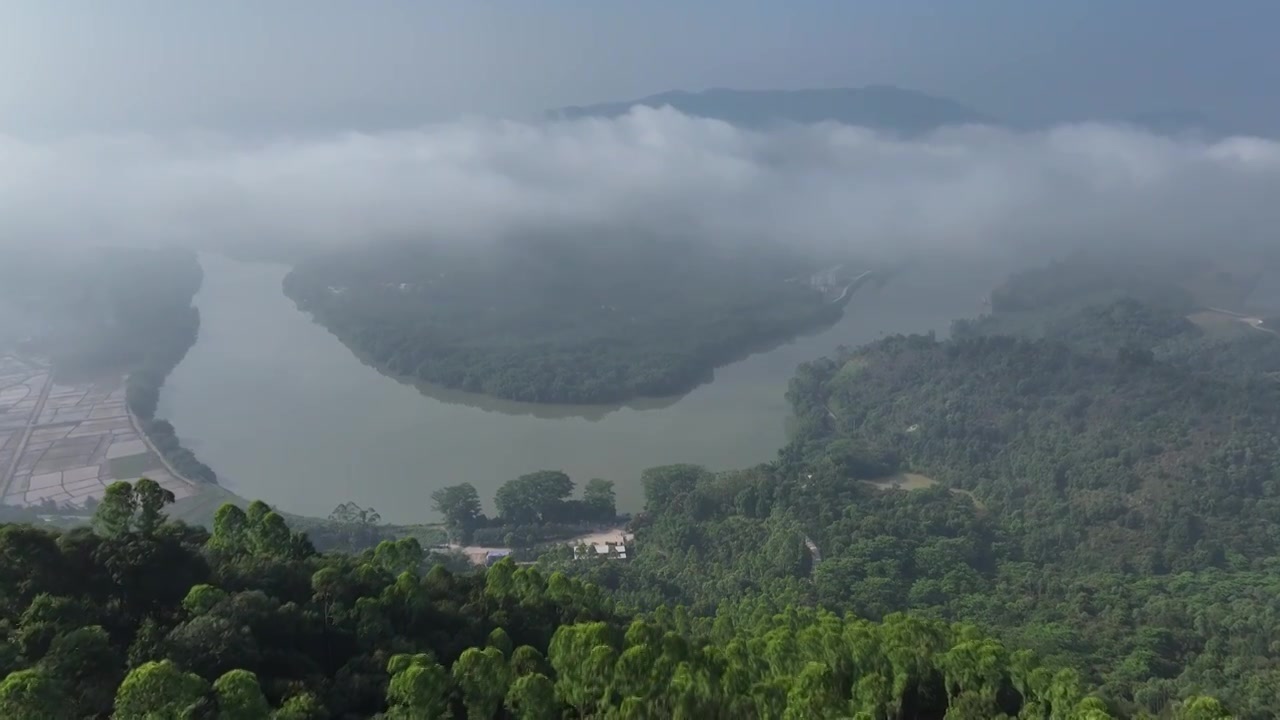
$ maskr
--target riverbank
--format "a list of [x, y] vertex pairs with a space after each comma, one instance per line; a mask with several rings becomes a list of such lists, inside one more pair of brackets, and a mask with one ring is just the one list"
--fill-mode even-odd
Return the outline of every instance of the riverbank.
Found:
[[980, 277], [966, 274], [951, 266], [925, 266], [891, 276], [893, 281], [865, 280], [833, 325], [715, 370], [714, 379], [685, 395], [659, 403], [618, 406], [593, 414], [578, 406], [527, 406], [460, 392], [448, 394], [403, 383], [363, 363], [329, 331], [303, 314], [280, 289], [289, 267], [201, 255], [205, 278], [194, 302], [200, 313], [199, 340], [165, 382], [158, 414], [175, 423], [184, 442], [217, 471], [223, 487], [297, 515], [323, 519], [342, 502], [377, 508], [386, 522], [411, 525], [428, 515], [434, 489], [459, 482], [471, 482], [484, 497], [491, 497], [502, 482], [537, 469], [561, 469], [580, 484], [593, 477], [615, 481], [619, 512], [637, 511], [643, 504], [640, 473], [658, 463], [691, 463], [719, 472], [771, 461], [787, 440], [787, 387], [800, 363], [831, 354], [838, 346], [859, 346], [891, 332], [945, 333], [957, 308], [972, 304], [993, 281], [984, 265]]
[[145, 475], [183, 499], [199, 494], [199, 487], [171, 468], [146, 438], [127, 407], [124, 376], [114, 375], [63, 381], [47, 363], [10, 356], [0, 358], [0, 472], [0, 502], [8, 506], [49, 511], [81, 511], [101, 498], [106, 486], [118, 480], [135, 481]]

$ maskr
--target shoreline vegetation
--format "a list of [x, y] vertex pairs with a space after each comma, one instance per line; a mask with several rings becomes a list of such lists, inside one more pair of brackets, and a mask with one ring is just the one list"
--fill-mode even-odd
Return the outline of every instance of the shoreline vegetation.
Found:
[[203, 281], [203, 272], [194, 251], [121, 248], [100, 248], [75, 257], [40, 252], [8, 258], [12, 274], [3, 275], [5, 299], [33, 317], [31, 336], [22, 338], [23, 352], [46, 358], [56, 376], [74, 378], [108, 375], [123, 378], [126, 407], [132, 421], [149, 446], [168, 467], [169, 471], [197, 487], [217, 483], [216, 473], [182, 445], [172, 424], [156, 415], [159, 393], [166, 379], [198, 339], [200, 316], [192, 302]]
[[[317, 720], [324, 718], [582, 718], [755, 717], [772, 719], [857, 717], [1074, 718], [1101, 720], [1116, 717], [1081, 671], [1042, 660], [974, 628], [918, 614], [897, 614], [875, 621], [799, 606], [778, 595], [719, 605], [714, 623], [683, 608], [626, 609], [603, 587], [571, 577], [552, 565], [518, 567], [509, 557], [480, 572], [456, 573], [430, 559], [416, 541], [383, 542], [362, 554], [323, 553], [262, 503], [221, 508], [211, 532], [165, 521], [166, 497], [145, 481], [113, 484], [88, 531], [53, 532], [20, 525], [0, 525], [0, 628], [14, 628], [0, 635], [0, 711], [3, 717], [219, 717]], [[1187, 718], [1226, 718], [1216, 699], [1199, 696], [1186, 699]]]
[[132, 351], [122, 354], [122, 370], [126, 377], [126, 405], [149, 444], [178, 477], [197, 484], [217, 484], [217, 475], [210, 467], [199, 460], [191, 450], [183, 446], [172, 423], [156, 416], [160, 392], [169, 374], [175, 369], [198, 339], [201, 316], [192, 302], [203, 281], [203, 271], [193, 251], [128, 251], [130, 266], [124, 269], [128, 282], [138, 283], [139, 287], [107, 296], [114, 304], [111, 322], [136, 344]]
[[1201, 307], [1248, 306], [1216, 299], [1249, 277], [1231, 277], [1210, 263], [1172, 269], [1110, 262], [1105, 276], [1090, 262], [1072, 261], [1013, 275], [995, 294], [992, 314], [959, 322], [950, 339], [896, 335], [801, 365], [787, 393], [797, 418], [795, 435], [772, 464], [717, 474], [695, 467], [655, 468], [645, 483], [646, 508], [633, 524], [637, 552], [627, 565], [569, 566], [580, 578], [609, 587], [620, 601], [634, 607], [684, 606], [700, 617], [724, 602], [770, 595], [874, 620], [905, 612], [975, 624], [1011, 646], [1027, 648], [1055, 663], [1083, 669], [1118, 717], [1185, 717], [1177, 704], [1211, 687], [1228, 709], [1206, 717], [1262, 720], [1280, 713], [1274, 694], [1280, 670], [1267, 645], [1278, 631], [1280, 494], [1275, 468], [1280, 465], [1280, 338], [1234, 319], [1204, 328], [1187, 319]]
[[283, 291], [301, 309], [365, 361], [391, 377], [513, 401], [550, 405], [605, 405], [682, 395], [711, 379], [715, 369], [838, 321], [851, 294], [872, 275], [854, 278], [783, 255], [758, 258], [671, 241], [590, 244], [575, 240], [531, 239], [496, 250], [450, 252], [390, 244], [339, 252], [302, 261], [284, 278]]
[[[1263, 719], [1275, 716], [1280, 669], [1267, 645], [1280, 631], [1280, 575], [1276, 574], [1280, 405], [1280, 338], [1235, 320], [1202, 327], [1188, 318], [1206, 304], [1180, 275], [1147, 274], [1144, 292], [1130, 292], [1125, 271], [1101, 281], [1090, 266], [1070, 263], [1012, 276], [995, 294], [992, 314], [958, 322], [950, 338], [896, 335], [801, 365], [786, 392], [797, 420], [794, 436], [771, 463], [717, 474], [695, 465], [664, 465], [643, 472], [644, 508], [630, 520], [627, 556], [577, 558], [571, 549], [511, 556], [478, 573], [456, 551], [469, 542], [479, 552], [501, 537], [544, 549], [576, 519], [617, 520], [611, 483], [590, 479], [575, 499], [575, 484], [560, 471], [538, 471], [507, 482], [495, 494], [496, 518], [484, 517], [476, 490], [466, 483], [441, 489], [432, 497], [445, 522], [432, 539], [389, 537], [376, 512], [348, 504], [311, 529], [291, 528], [262, 502], [218, 509], [211, 531], [156, 523], [156, 497], [100, 505], [92, 533], [40, 540], [0, 527], [0, 541], [42, 547], [43, 574], [21, 568], [47, 584], [23, 586], [29, 595], [56, 590], [88, 602], [84, 616], [124, 631], [119, 653], [152, 662], [96, 676], [100, 695], [74, 699], [84, 707], [145, 705], [137, 687], [157, 676], [190, 689], [186, 703], [231, 704], [233, 685], [261, 707], [293, 705], [409, 717], [440, 715], [446, 708], [483, 718], [541, 703], [532, 717], [636, 712], [654, 707], [785, 717], [897, 716]], [[85, 563], [82, 554], [125, 578], [150, 578], [147, 563], [165, 562], [164, 584], [128, 586], [120, 599], [56, 586], [59, 563]], [[46, 664], [26, 648], [38, 620], [63, 606], [27, 611], [9, 609], [19, 649], [7, 654], [25, 682], [35, 683]], [[169, 608], [148, 625], [129, 603]], [[313, 660], [278, 663], [285, 650]], [[46, 669], [50, 688], [67, 678]]]
[[198, 310], [190, 306], [189, 332], [182, 332], [189, 341], [176, 343], [166, 351], [148, 353], [137, 367], [128, 372], [126, 384], [126, 401], [129, 410], [146, 439], [176, 475], [193, 482], [207, 484], [217, 484], [217, 476], [213, 469], [199, 460], [191, 450], [182, 445], [173, 425], [166, 420], [155, 416], [160, 393], [168, 376], [177, 366], [196, 340], [199, 324]]

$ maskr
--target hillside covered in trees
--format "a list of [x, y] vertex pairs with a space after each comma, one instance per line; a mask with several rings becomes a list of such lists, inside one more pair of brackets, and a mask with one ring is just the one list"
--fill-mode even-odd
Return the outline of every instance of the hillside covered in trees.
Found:
[[[601, 590], [558, 573], [504, 561], [484, 572], [458, 575], [432, 565], [414, 540], [383, 543], [361, 555], [321, 554], [264, 504], [220, 509], [212, 533], [164, 521], [165, 491], [147, 480], [111, 486], [92, 527], [59, 534], [20, 524], [0, 527], [0, 718], [413, 718], [834, 718], [1107, 718], [1113, 716], [1075, 670], [1040, 663], [1032, 653], [1005, 646], [970, 626], [895, 613], [878, 622], [785, 604], [785, 598], [768, 595], [719, 606], [714, 616], [693, 616], [681, 607], [636, 615], [623, 610]], [[1180, 705], [1180, 718], [1225, 718], [1218, 701], [1200, 696]]]
[[647, 506], [638, 524], [636, 562], [592, 567], [584, 575], [635, 604], [685, 603], [705, 613], [723, 600], [765, 594], [876, 619], [900, 611], [977, 624], [1007, 641], [1083, 671], [1108, 700], [1128, 712], [1166, 714], [1177, 700], [1212, 690], [1241, 718], [1270, 718], [1280, 712], [1277, 640], [1280, 636], [1280, 474], [1279, 338], [1228, 315], [1204, 319], [1185, 284], [1157, 284], [1130, 295], [1103, 280], [1065, 277], [1058, 267], [1051, 283], [1015, 277], [993, 316], [958, 325], [954, 340], [898, 336], [803, 365], [788, 390], [797, 418], [797, 433], [774, 464], [717, 475], [689, 465], [651, 469], [644, 478]]
[[[222, 508], [210, 532], [161, 521], [165, 496], [147, 483], [114, 488], [98, 510], [94, 528], [56, 533], [18, 524], [0, 531], [0, 717], [41, 717], [32, 708], [54, 708], [65, 717], [494, 718], [1104, 718], [1270, 718], [1280, 714], [1280, 529], [1279, 336], [1242, 315], [1207, 310], [1205, 293], [1226, 293], [1233, 282], [1193, 286], [1193, 273], [1163, 275], [1126, 292], [1119, 272], [1104, 280], [1082, 272], [1018, 275], [994, 294], [992, 315], [958, 323], [951, 339], [895, 336], [801, 366], [787, 394], [796, 414], [794, 436], [772, 464], [719, 474], [691, 465], [657, 466], [642, 474], [646, 504], [630, 525], [636, 539], [626, 561], [549, 552], [533, 565], [503, 561], [486, 571], [466, 569], [409, 539], [385, 540], [355, 507], [344, 523], [378, 544], [357, 554], [323, 553], [263, 504]], [[608, 483], [588, 482], [579, 501], [568, 477], [546, 470], [511, 480], [498, 493], [496, 518], [484, 518], [474, 487], [443, 487], [434, 499], [453, 536], [535, 540], [569, 519], [614, 515]], [[354, 536], [324, 545], [361, 546]]]
[[704, 242], [657, 238], [601, 239], [530, 237], [467, 250], [390, 243], [303, 260], [283, 281], [286, 294], [363, 358], [392, 375], [513, 400], [546, 403], [607, 403], [680, 394], [707, 380], [716, 367], [840, 318], [842, 304], [808, 282], [816, 267], [780, 250], [716, 247]]

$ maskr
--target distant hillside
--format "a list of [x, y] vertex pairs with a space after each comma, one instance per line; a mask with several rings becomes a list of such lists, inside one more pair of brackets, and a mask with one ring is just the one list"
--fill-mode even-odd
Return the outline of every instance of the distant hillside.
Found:
[[1227, 136], [1231, 132], [1199, 110], [1185, 109], [1138, 112], [1129, 115], [1065, 117], [1030, 125], [992, 116], [952, 99], [887, 85], [872, 85], [859, 88], [788, 90], [740, 90], [717, 88], [699, 92], [673, 90], [637, 99], [561, 108], [547, 112], [550, 119], [574, 119], [588, 117], [615, 117], [625, 114], [638, 105], [653, 108], [668, 106], [688, 115], [722, 120], [742, 127], [759, 128], [785, 123], [807, 124], [830, 121], [907, 134], [927, 132], [949, 125], [980, 124], [997, 125], [1033, 130], [1064, 123], [1091, 121], [1128, 125], [1159, 135], [1213, 139]]
[[701, 92], [670, 91], [635, 100], [563, 108], [549, 113], [554, 118], [614, 117], [624, 114], [637, 104], [653, 108], [669, 106], [686, 114], [722, 120], [745, 127], [760, 127], [789, 122], [810, 123], [829, 121], [907, 133], [925, 132], [949, 125], [995, 122], [991, 117], [953, 100], [890, 86], [878, 85], [856, 88], [794, 90], [748, 90], [712, 89]]
[[1180, 135], [1189, 134], [1216, 136], [1227, 134], [1225, 130], [1207, 115], [1201, 111], [1188, 109], [1153, 111], [1138, 113], [1125, 119], [1128, 123], [1155, 133]]

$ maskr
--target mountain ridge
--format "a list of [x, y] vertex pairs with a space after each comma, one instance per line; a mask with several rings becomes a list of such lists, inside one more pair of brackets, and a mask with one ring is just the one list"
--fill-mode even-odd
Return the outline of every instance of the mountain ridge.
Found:
[[663, 91], [635, 99], [566, 106], [544, 112], [546, 120], [571, 120], [595, 117], [612, 118], [627, 114], [636, 106], [655, 108], [670, 107], [686, 115], [721, 120], [734, 125], [754, 129], [765, 129], [787, 124], [811, 124], [833, 122], [907, 134], [923, 134], [949, 126], [988, 125], [1031, 131], [1059, 124], [1079, 122], [1107, 122], [1169, 136], [1223, 137], [1230, 134], [1203, 111], [1193, 109], [1137, 110], [1112, 116], [1065, 118], [1045, 123], [1024, 123], [983, 111], [956, 99], [888, 84], [872, 84], [856, 87], [748, 90], [718, 87], [697, 91], [678, 89]]
[[625, 114], [637, 105], [655, 108], [669, 106], [685, 114], [716, 119], [748, 127], [761, 127], [789, 123], [807, 124], [827, 121], [907, 132], [925, 132], [949, 125], [995, 123], [995, 118], [952, 99], [887, 85], [869, 85], [855, 88], [816, 88], [793, 90], [741, 90], [719, 87], [700, 91], [670, 90], [634, 100], [607, 102], [561, 108], [547, 113], [551, 118], [576, 119], [587, 117], [615, 117]]

